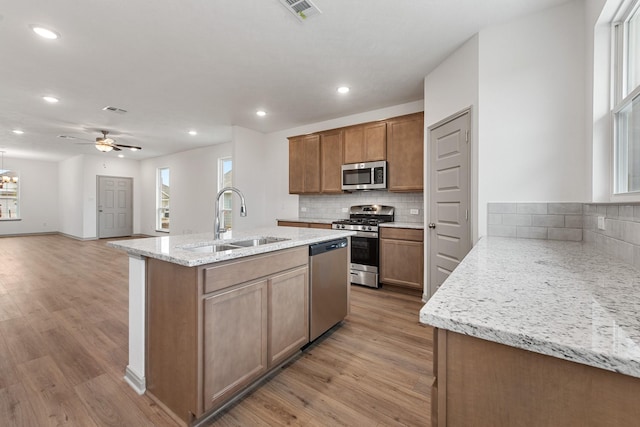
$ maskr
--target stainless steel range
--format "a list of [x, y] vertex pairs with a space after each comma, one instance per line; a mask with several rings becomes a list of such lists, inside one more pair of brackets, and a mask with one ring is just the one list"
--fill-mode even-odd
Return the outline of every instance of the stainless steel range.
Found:
[[379, 250], [378, 223], [394, 221], [394, 208], [390, 206], [376, 205], [359, 205], [350, 207], [349, 219], [332, 222], [332, 228], [357, 231], [356, 235], [351, 237], [351, 263], [350, 267], [351, 283], [377, 288], [379, 287]]

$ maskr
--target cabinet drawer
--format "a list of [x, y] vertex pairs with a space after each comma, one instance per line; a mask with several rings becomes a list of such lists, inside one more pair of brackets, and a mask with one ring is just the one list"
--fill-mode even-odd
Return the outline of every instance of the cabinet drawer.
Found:
[[300, 266], [308, 264], [308, 246], [300, 247], [259, 255], [253, 257], [240, 259], [202, 268], [204, 286], [203, 293], [210, 293], [236, 284], [245, 282]]
[[420, 229], [398, 228], [384, 227], [380, 227], [380, 238], [400, 240], [416, 241], [423, 242], [424, 230]]
[[332, 229], [332, 225], [331, 224], [319, 223], [309, 223], [309, 228], [324, 229]]

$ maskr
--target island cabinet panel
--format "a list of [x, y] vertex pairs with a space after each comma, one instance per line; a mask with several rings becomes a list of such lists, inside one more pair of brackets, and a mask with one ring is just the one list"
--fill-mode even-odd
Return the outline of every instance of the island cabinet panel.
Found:
[[274, 366], [283, 361], [293, 353], [309, 342], [309, 295], [308, 268], [305, 266], [286, 273], [275, 276], [268, 280], [269, 302], [268, 316], [269, 322], [269, 365]]
[[321, 193], [342, 193], [341, 172], [341, 166], [343, 162], [343, 133], [339, 130], [334, 131], [324, 132], [320, 134], [321, 177]]
[[251, 383], [268, 370], [267, 353], [267, 337], [268, 325], [267, 296], [268, 284], [266, 279], [249, 284], [235, 287], [231, 290], [215, 294], [204, 299], [204, 344], [203, 348], [204, 390], [204, 411], [208, 410], [227, 400], [233, 395]]
[[289, 138], [289, 192], [293, 194], [320, 193], [320, 136], [316, 134]]
[[436, 427], [476, 426], [481, 427], [544, 426], [570, 426], [591, 427], [636, 426], [640, 419], [640, 406], [637, 401], [640, 394], [640, 379], [617, 373], [440, 329], [435, 329], [434, 354], [437, 358], [436, 375], [436, 387], [432, 390], [437, 394], [436, 403], [432, 405], [433, 416], [437, 421]]
[[146, 383], [147, 393], [161, 402], [183, 420], [190, 420], [198, 411], [198, 389], [193, 385], [198, 383], [198, 309], [197, 269], [177, 265], [152, 258], [146, 260], [147, 272], [147, 290], [146, 307], [147, 319], [146, 348]]
[[423, 290], [424, 265], [424, 247], [423, 238], [424, 232], [420, 229], [409, 229], [380, 227], [380, 281], [384, 283]]
[[424, 185], [423, 181], [424, 125], [424, 116], [422, 112], [389, 120], [387, 124], [387, 156], [388, 190], [401, 192], [418, 191], [423, 191]]
[[387, 155], [387, 133], [386, 128], [387, 124], [383, 121], [350, 127], [344, 130], [344, 164], [386, 160]]

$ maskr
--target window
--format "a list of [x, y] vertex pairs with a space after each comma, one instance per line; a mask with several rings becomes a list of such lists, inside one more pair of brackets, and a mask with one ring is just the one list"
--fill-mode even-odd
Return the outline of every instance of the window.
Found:
[[157, 210], [156, 229], [158, 231], [170, 232], [170, 172], [169, 168], [157, 168], [157, 191], [156, 206]]
[[[221, 214], [220, 216], [221, 220], [221, 228], [227, 231], [232, 229], [232, 212], [233, 194], [231, 191], [227, 191], [222, 195], [222, 199], [220, 204]], [[218, 182], [218, 192], [223, 188], [232, 186], [232, 159], [228, 157], [224, 158], [220, 158], [218, 162], [218, 169], [219, 173]]]
[[13, 220], [20, 219], [19, 175], [18, 172], [7, 169], [4, 169], [4, 161], [0, 170], [0, 220]]
[[614, 100], [613, 104], [614, 130], [614, 194], [640, 192], [640, 21], [639, 0], [628, 1], [627, 7], [623, 9], [613, 26], [615, 43], [614, 68]]

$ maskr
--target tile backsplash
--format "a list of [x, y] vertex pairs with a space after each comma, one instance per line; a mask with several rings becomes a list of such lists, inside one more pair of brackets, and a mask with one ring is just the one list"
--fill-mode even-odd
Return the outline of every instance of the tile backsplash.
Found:
[[488, 203], [488, 236], [580, 241], [592, 246], [597, 250], [636, 267], [640, 269], [640, 203], [519, 203]]
[[[587, 243], [595, 245], [596, 249], [635, 266], [640, 269], [640, 204], [584, 204], [584, 235], [583, 240]], [[604, 230], [598, 228], [598, 217], [601, 217], [604, 226]]]
[[[378, 204], [391, 206], [395, 207], [395, 222], [422, 223], [424, 218], [424, 202], [423, 193], [397, 193], [385, 191], [361, 191], [336, 195], [299, 195], [299, 218], [320, 219], [341, 219], [348, 218], [348, 212], [343, 212], [343, 209], [347, 209], [354, 205]], [[412, 214], [411, 210], [417, 210], [418, 214]]]
[[516, 203], [488, 203], [488, 222], [487, 233], [490, 236], [573, 241], [583, 241], [583, 203], [528, 203], [518, 202]]

